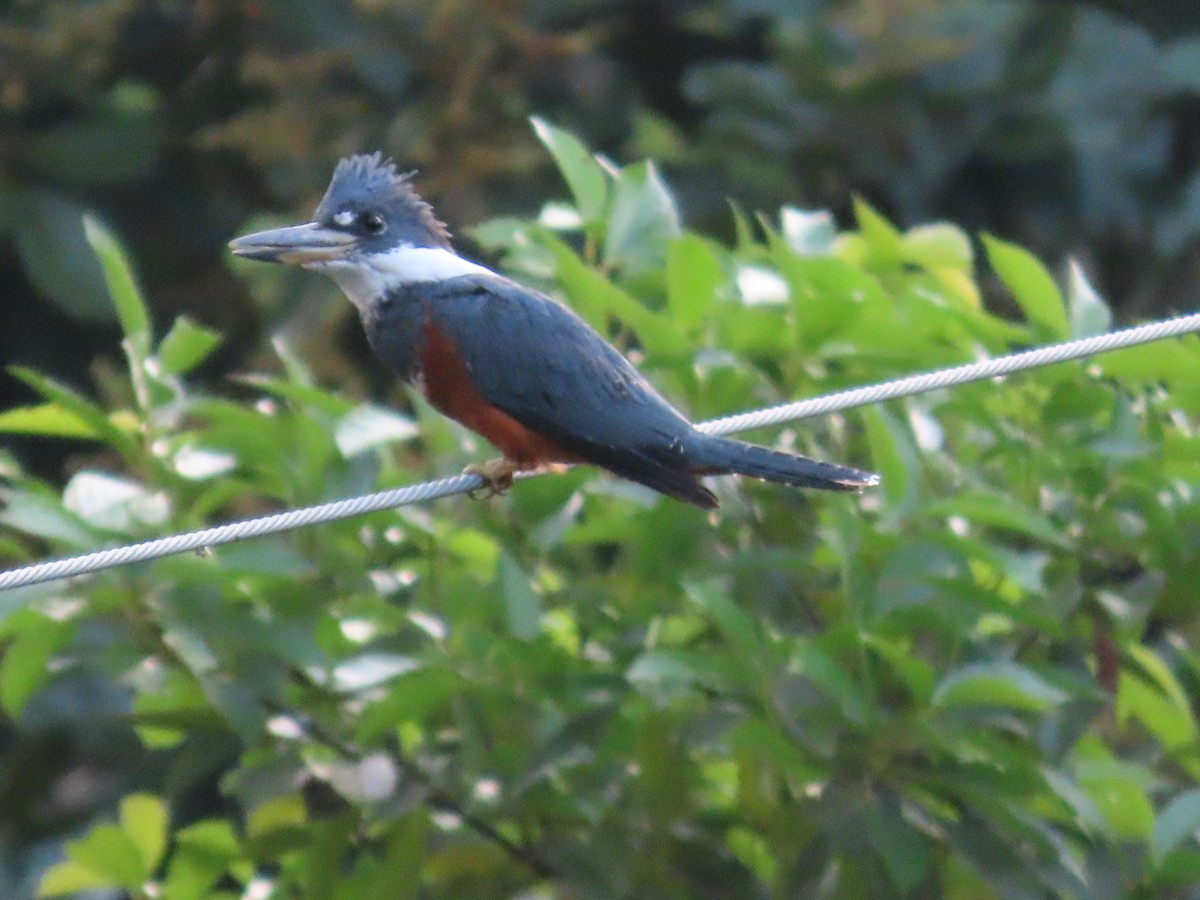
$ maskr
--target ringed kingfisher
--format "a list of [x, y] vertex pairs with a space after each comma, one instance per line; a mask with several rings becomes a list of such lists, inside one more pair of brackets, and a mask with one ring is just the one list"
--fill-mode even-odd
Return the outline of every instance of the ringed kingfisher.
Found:
[[481, 475], [494, 493], [509, 487], [515, 472], [562, 464], [589, 463], [701, 508], [714, 509], [718, 501], [697, 476], [734, 473], [807, 488], [855, 492], [879, 482], [873, 474], [702, 432], [663, 398], [623, 355], [575, 313], [549, 297], [456, 254], [447, 229], [391, 161], [376, 153], [341, 160], [311, 222], [247, 235], [231, 241], [232, 253], [250, 259], [293, 264], [331, 276], [358, 310], [373, 351], [438, 410], [481, 435], [502, 452], [504, 457], [469, 469]]

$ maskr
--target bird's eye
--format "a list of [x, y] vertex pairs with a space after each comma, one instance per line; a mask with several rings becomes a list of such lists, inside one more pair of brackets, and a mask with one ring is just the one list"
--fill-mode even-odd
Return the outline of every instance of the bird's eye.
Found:
[[382, 234], [386, 230], [386, 225], [382, 217], [377, 212], [362, 212], [358, 217], [358, 224], [367, 232], [374, 235]]

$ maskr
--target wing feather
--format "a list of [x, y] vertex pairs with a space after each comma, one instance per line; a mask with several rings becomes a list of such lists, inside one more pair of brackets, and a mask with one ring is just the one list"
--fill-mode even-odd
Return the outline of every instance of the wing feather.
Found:
[[572, 452], [619, 475], [708, 509], [716, 506], [715, 497], [690, 474], [681, 448], [692, 427], [621, 354], [579, 317], [550, 298], [502, 278], [469, 276], [443, 282], [429, 299], [429, 313], [457, 345], [477, 390], [490, 402], [523, 425], [551, 439]]

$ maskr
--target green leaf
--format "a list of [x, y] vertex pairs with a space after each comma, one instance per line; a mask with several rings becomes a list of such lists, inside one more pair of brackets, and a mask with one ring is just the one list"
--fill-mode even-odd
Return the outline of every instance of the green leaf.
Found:
[[1178, 709], [1190, 711], [1190, 697], [1172, 671], [1156, 652], [1144, 644], [1135, 643], [1127, 646], [1127, 651], [1132, 659], [1155, 681], [1158, 686]]
[[666, 257], [667, 293], [668, 306], [675, 320], [684, 328], [695, 328], [702, 325], [716, 301], [718, 290], [724, 281], [724, 273], [718, 260], [706, 241], [692, 234], [685, 234], [668, 245]]
[[303, 798], [297, 792], [284, 795], [273, 797], [257, 805], [249, 814], [246, 821], [246, 832], [249, 837], [257, 839], [268, 835], [272, 832], [304, 825], [309, 819]]
[[1155, 822], [1150, 843], [1151, 854], [1156, 866], [1161, 865], [1168, 854], [1187, 838], [1193, 836], [1200, 828], [1200, 788], [1194, 788], [1175, 796], [1159, 814]]
[[1143, 841], [1152, 835], [1154, 827], [1154, 811], [1142, 782], [1146, 773], [1141, 767], [1113, 760], [1078, 764], [1078, 781], [1102, 815], [1113, 836], [1120, 840]]
[[52, 678], [48, 664], [52, 657], [69, 642], [75, 631], [75, 624], [54, 620], [34, 611], [26, 611], [19, 623], [14, 616], [7, 625], [16, 629], [15, 637], [0, 659], [0, 705], [9, 716], [18, 717], [31, 696]]
[[970, 271], [974, 261], [974, 255], [969, 237], [958, 227], [943, 221], [909, 229], [902, 237], [903, 254], [911, 261], [930, 269], [947, 268]]
[[115, 825], [103, 824], [94, 827], [83, 839], [66, 843], [66, 853], [72, 861], [109, 879], [110, 884], [133, 890], [141, 887], [150, 874], [144, 862], [141, 852], [129, 835]]
[[835, 653], [815, 641], [804, 641], [797, 646], [792, 664], [802, 676], [814, 684], [839, 706], [842, 715], [847, 721], [859, 724], [868, 722], [875, 713], [871, 707], [872, 699], [863, 689], [863, 685], [841, 662]]
[[99, 438], [126, 455], [135, 452], [136, 446], [132, 438], [111, 421], [105, 412], [71, 389], [46, 376], [25, 367], [15, 366], [8, 369], [13, 375], [36, 391], [53, 404], [72, 414], [89, 426]]
[[0, 500], [4, 500], [4, 506], [0, 510], [0, 521], [12, 528], [53, 541], [60, 542], [76, 548], [92, 548], [98, 540], [97, 535], [84, 520], [65, 508], [57, 498], [30, 491], [0, 488]]
[[662, 268], [669, 242], [681, 234], [681, 225], [674, 199], [652, 163], [646, 162], [625, 167], [617, 177], [604, 254], [605, 264], [620, 268], [627, 274], [632, 276]]
[[780, 273], [788, 283], [789, 291], [796, 309], [797, 331], [805, 347], [814, 348], [853, 325], [864, 313], [864, 308], [877, 299], [882, 306], [887, 301], [878, 281], [860, 268], [833, 257], [799, 257], [780, 242], [772, 242], [772, 257]]
[[1200, 406], [1200, 342], [1194, 335], [1106, 353], [1098, 357], [1094, 363], [1104, 375], [1141, 385], [1165, 382], [1171, 386], [1172, 396], [1177, 402], [1190, 404], [1192, 408]]
[[424, 809], [418, 809], [404, 817], [392, 827], [382, 861], [373, 874], [373, 889], [367, 896], [367, 900], [410, 900], [422, 896], [421, 885], [426, 869], [426, 854], [432, 828], [430, 818]]
[[761, 882], [769, 884], [776, 878], [777, 865], [766, 840], [752, 830], [742, 827], [735, 827], [728, 830], [726, 841], [730, 850], [744, 866], [752, 870]]
[[1122, 669], [1119, 679], [1115, 710], [1118, 721], [1123, 723], [1132, 717], [1142, 722], [1168, 750], [1179, 750], [1195, 742], [1199, 732], [1189, 697], [1171, 670], [1153, 650], [1140, 644], [1131, 644], [1126, 651], [1153, 680], [1153, 684], [1127, 669]]
[[572, 192], [579, 212], [586, 225], [603, 219], [607, 200], [608, 188], [607, 177], [604, 170], [580, 140], [570, 133], [554, 126], [539, 117], [532, 117], [531, 121], [538, 138], [550, 152]]
[[962, 581], [967, 565], [960, 552], [941, 541], [928, 538], [917, 538], [899, 543], [884, 559], [875, 586], [875, 596], [868, 607], [875, 616], [886, 616], [893, 611], [909, 609], [929, 604], [941, 604], [946, 592], [941, 586]]
[[914, 826], [905, 821], [899, 809], [893, 805], [876, 803], [871, 806], [868, 830], [872, 847], [881, 859], [888, 874], [901, 895], [907, 895], [917, 887], [927, 873], [929, 853], [926, 840]]
[[1093, 831], [1102, 831], [1106, 824], [1103, 816], [1093, 800], [1080, 786], [1074, 778], [1052, 768], [1047, 768], [1044, 773], [1047, 785], [1070, 809], [1076, 821], [1081, 828]]
[[114, 881], [109, 877], [71, 860], [67, 860], [56, 864], [45, 873], [37, 889], [37, 897], [52, 897], [114, 886]]
[[505, 605], [506, 619], [509, 632], [518, 639], [526, 641], [531, 640], [540, 633], [541, 602], [532, 589], [528, 578], [514, 558], [506, 551], [502, 551], [499, 558], [499, 574]]
[[925, 515], [937, 518], [960, 516], [977, 525], [982, 525], [1026, 535], [1061, 549], [1069, 549], [1073, 544], [1061, 528], [1040, 512], [1029, 508], [1013, 497], [995, 492], [976, 491], [962, 493], [950, 498], [925, 505], [922, 510]]
[[884, 659], [918, 701], [927, 703], [935, 687], [935, 672], [932, 666], [913, 652], [912, 641], [907, 639], [893, 639], [878, 635], [866, 635], [863, 642]]
[[492, 582], [496, 575], [500, 554], [500, 547], [495, 539], [482, 531], [471, 529], [458, 529], [453, 532], [445, 542], [445, 548], [465, 565], [467, 571], [479, 582], [485, 584]]
[[138, 362], [144, 361], [149, 354], [151, 337], [149, 316], [134, 278], [131, 265], [123, 249], [112, 233], [96, 219], [89, 215], [84, 217], [83, 224], [86, 237], [101, 264], [108, 290], [116, 309], [122, 330]]
[[1031, 671], [1014, 663], [1001, 662], [968, 665], [955, 670], [944, 677], [935, 690], [931, 702], [933, 706], [945, 709], [996, 706], [1031, 712], [1042, 712], [1064, 703], [1069, 697], [1068, 693], [1050, 684]]
[[685, 583], [684, 590], [688, 598], [706, 612], [712, 619], [723, 636], [745, 661], [763, 660], [763, 648], [756, 621], [732, 599], [728, 591], [715, 581]]
[[634, 329], [649, 354], [672, 358], [689, 353], [688, 343], [674, 321], [651, 310], [582, 261], [566, 244], [553, 238], [549, 244], [555, 256], [557, 276], [581, 315], [602, 333], [606, 328], [608, 315], [616, 318]]
[[717, 321], [717, 337], [715, 342], [722, 350], [746, 357], [757, 357], [781, 360], [786, 358], [792, 347], [786, 314], [781, 306], [769, 305], [746, 307], [735, 316], [722, 316]]
[[626, 672], [626, 677], [630, 683], [651, 696], [675, 697], [696, 686], [712, 684], [716, 674], [711, 665], [706, 665], [699, 655], [682, 651], [664, 650], [650, 650], [637, 657]]
[[308, 828], [309, 838], [304, 850], [304, 860], [300, 872], [301, 882], [294, 887], [300, 896], [338, 898], [339, 894], [353, 896], [363, 896], [363, 879], [356, 880], [347, 872], [348, 866], [347, 850], [352, 846], [352, 836], [358, 822], [354, 816], [339, 816], [326, 816], [312, 822]]
[[1112, 326], [1112, 314], [1108, 305], [1099, 295], [1091, 285], [1078, 261], [1071, 259], [1069, 266], [1068, 301], [1070, 312], [1070, 337], [1076, 339], [1107, 333]]
[[1046, 336], [1056, 339], [1065, 339], [1070, 333], [1066, 310], [1061, 293], [1044, 265], [1026, 249], [985, 234], [982, 239], [987, 250], [990, 263], [1025, 314], [1027, 319], [1038, 326]]
[[362, 740], [373, 741], [403, 721], [420, 721], [454, 697], [465, 696], [469, 687], [458, 673], [442, 668], [424, 668], [400, 677], [389, 685], [386, 697], [368, 706], [359, 719], [356, 735]]
[[173, 900], [199, 900], [207, 895], [209, 889], [240, 856], [238, 840], [231, 823], [227, 821], [205, 820], [183, 828], [175, 834], [175, 849], [169, 864], [163, 894]]
[[219, 333], [196, 324], [185, 316], [180, 316], [175, 321], [170, 330], [159, 346], [157, 356], [162, 373], [166, 375], [180, 375], [191, 371], [205, 359], [220, 343], [222, 339]]
[[[237, 380], [253, 386], [302, 408], [326, 416], [337, 418], [349, 415], [356, 407], [346, 398], [303, 382], [284, 380], [268, 376], [252, 375], [239, 376]], [[225, 411], [233, 416], [244, 416], [248, 414], [245, 409], [238, 407], [235, 412], [232, 408]]]
[[820, 780], [825, 776], [820, 769], [808, 761], [795, 742], [782, 734], [771, 724], [756, 718], [744, 718], [728, 734], [730, 745], [739, 752], [768, 762], [781, 773], [803, 782]]
[[739, 206], [734, 201], [730, 201], [730, 211], [733, 218], [736, 238], [734, 247], [740, 252], [748, 252], [753, 250], [757, 245], [754, 228], [751, 220]]
[[869, 449], [872, 469], [881, 477], [881, 489], [887, 500], [888, 513], [894, 515], [913, 508], [917, 501], [920, 478], [920, 456], [909, 427], [883, 405], [865, 408], [862, 413]]
[[1197, 725], [1188, 707], [1181, 709], [1166, 696], [1144, 680], [1129, 672], [1123, 670], [1120, 674], [1115, 712], [1118, 722], [1125, 723], [1131, 718], [1136, 718], [1169, 750], [1180, 749], [1194, 742], [1197, 736]]
[[97, 431], [86, 421], [73, 412], [53, 403], [47, 403], [33, 406], [15, 408], [0, 413], [0, 432], [21, 434], [90, 439], [99, 437]]
[[168, 838], [169, 814], [165, 803], [157, 796], [142, 793], [128, 795], [120, 801], [120, 817], [121, 827], [137, 847], [141, 855], [147, 873], [155, 872], [163, 858]]
[[1200, 882], [1200, 851], [1189, 846], [1176, 848], [1164, 861], [1155, 874], [1153, 884], [1166, 889], [1177, 888], [1188, 888]]
[[871, 262], [876, 265], [893, 266], [899, 263], [904, 257], [904, 243], [900, 232], [883, 216], [860, 197], [854, 197], [854, 211], [860, 234], [866, 246]]
[[[143, 742], [153, 749], [166, 749], [176, 745], [186, 737], [186, 727], [197, 731], [221, 727], [220, 718], [204, 696], [200, 686], [182, 667], [168, 669], [154, 692], [141, 692], [136, 695], [133, 702], [132, 719]], [[167, 632], [163, 638], [168, 641], [171, 636]]]

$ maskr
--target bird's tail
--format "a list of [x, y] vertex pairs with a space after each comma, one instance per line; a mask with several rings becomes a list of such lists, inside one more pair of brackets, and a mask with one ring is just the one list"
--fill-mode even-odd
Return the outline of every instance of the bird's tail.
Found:
[[727, 438], [698, 434], [688, 450], [688, 459], [695, 474], [738, 474], [800, 487], [839, 491], [855, 492], [880, 483], [877, 475], [848, 467], [819, 461]]

